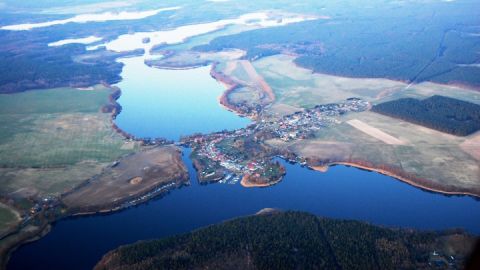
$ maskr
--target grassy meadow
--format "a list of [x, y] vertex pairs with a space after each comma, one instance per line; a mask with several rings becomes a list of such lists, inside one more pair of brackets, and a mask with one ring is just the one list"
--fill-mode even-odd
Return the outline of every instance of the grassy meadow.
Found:
[[9, 194], [22, 197], [64, 192], [97, 173], [107, 164], [137, 149], [126, 149], [124, 139], [111, 128], [111, 114], [101, 112], [101, 107], [107, 103], [111, 90], [101, 85], [85, 89], [65, 88], [31, 91], [15, 94], [0, 95], [0, 176], [4, 182], [0, 188], [0, 194], [5, 195]]

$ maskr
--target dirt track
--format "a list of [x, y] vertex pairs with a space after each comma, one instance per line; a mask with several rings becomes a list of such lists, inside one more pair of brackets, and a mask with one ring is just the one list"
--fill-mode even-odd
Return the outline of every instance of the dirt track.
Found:
[[269, 103], [273, 103], [275, 101], [275, 97], [274, 93], [272, 89], [264, 79], [263, 77], [258, 74], [253, 66], [250, 61], [244, 60], [240, 61], [240, 62], [242, 66], [247, 73], [250, 78], [251, 81], [256, 85], [260, 87], [266, 95], [268, 97], [268, 101]]
[[405, 142], [390, 135], [380, 130], [361, 121], [356, 119], [351, 120], [347, 121], [348, 124], [357, 129], [387, 144], [394, 145], [403, 145], [407, 144]]

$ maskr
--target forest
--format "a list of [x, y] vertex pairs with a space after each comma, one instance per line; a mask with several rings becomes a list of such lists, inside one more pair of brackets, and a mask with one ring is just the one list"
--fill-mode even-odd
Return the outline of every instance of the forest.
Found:
[[102, 82], [109, 83], [116, 83], [121, 79], [119, 75], [122, 69], [122, 65], [111, 58], [106, 58], [87, 64], [78, 62], [74, 60], [74, 56], [85, 54], [85, 46], [80, 44], [71, 44], [67, 46], [53, 47], [47, 46], [47, 43], [64, 38], [65, 33], [58, 33], [51, 31], [46, 36], [42, 35], [43, 31], [47, 32], [47, 30], [41, 30], [32, 34], [23, 32], [0, 31], [0, 38], [2, 41], [2, 46], [0, 46], [0, 75], [0, 93], [11, 93], [24, 91], [32, 89], [42, 89], [68, 86], [75, 87], [84, 87], [98, 84]]
[[404, 98], [386, 102], [373, 106], [372, 111], [385, 115], [403, 120], [437, 130], [459, 136], [466, 136], [480, 130], [480, 105], [447, 97], [437, 95], [423, 100], [411, 98]]
[[[120, 35], [134, 30], [145, 31], [155, 29], [157, 20], [167, 17], [172, 12], [165, 12], [147, 19], [135, 21], [95, 22], [84, 24], [66, 24], [53, 27], [40, 28], [30, 31], [10, 31], [0, 30], [0, 39], [2, 43], [0, 47], [0, 93], [11, 93], [20, 92], [32, 89], [42, 89], [62, 87], [84, 87], [102, 83], [114, 84], [121, 80], [120, 75], [123, 65], [115, 60], [129, 54], [126, 53], [106, 53], [97, 57], [98, 51], [86, 51], [84, 44], [72, 44], [56, 47], [46, 46], [51, 42], [72, 38], [82, 38], [94, 34], [108, 40], [113, 39]], [[69, 16], [63, 15], [28, 14], [28, 16], [15, 13], [3, 13], [0, 9], [0, 25], [7, 25], [13, 23], [37, 21], [46, 21], [56, 19], [63, 19]], [[88, 63], [76, 61], [76, 57], [85, 57], [96, 56]], [[167, 27], [181, 23], [186, 19], [177, 19], [163, 25]]]
[[[106, 255], [95, 269], [243, 269], [416, 269], [428, 267], [432, 260], [447, 261], [446, 256], [455, 256], [448, 262], [460, 267], [466, 254], [455, 253], [443, 253], [441, 245], [448, 245], [448, 235], [454, 235], [464, 243], [471, 243], [472, 239], [461, 232], [437, 233], [383, 228], [356, 221], [348, 221], [320, 218], [307, 213], [297, 212], [280, 212], [276, 211], [237, 219], [182, 235], [124, 246]], [[434, 249], [439, 253], [438, 258], [432, 258], [430, 254]]]
[[[197, 46], [194, 50], [205, 51], [216, 51], [228, 48], [237, 48], [247, 51], [246, 59], [253, 60], [275, 54], [286, 53], [298, 56], [295, 63], [316, 72], [340, 76], [366, 78], [386, 78], [410, 82], [434, 81], [440, 83], [459, 83], [480, 88], [480, 69], [474, 65], [480, 60], [480, 56], [474, 52], [480, 49], [480, 36], [468, 34], [477, 31], [472, 25], [477, 23], [470, 20], [476, 15], [466, 16], [465, 12], [475, 12], [471, 10], [459, 10], [433, 4], [426, 6], [419, 5], [414, 9], [385, 10], [389, 16], [382, 16], [380, 11], [370, 15], [366, 11], [353, 17], [334, 16], [328, 20], [307, 21], [280, 27], [254, 30], [233, 35], [218, 37], [206, 45]], [[425, 21], [431, 11], [436, 15]], [[315, 46], [305, 46], [309, 44], [315, 44]]]
[[55, 49], [46, 48], [42, 51], [26, 52], [20, 55], [16, 55], [6, 52], [0, 52], [0, 61], [5, 64], [0, 66], [0, 93], [11, 93], [33, 89], [55, 88], [64, 86], [77, 87], [84, 87], [98, 84], [103, 82], [112, 84], [120, 81], [121, 64], [112, 60], [108, 61], [103, 61], [90, 65], [77, 63], [73, 61], [70, 54], [75, 50], [73, 45], [63, 49]]

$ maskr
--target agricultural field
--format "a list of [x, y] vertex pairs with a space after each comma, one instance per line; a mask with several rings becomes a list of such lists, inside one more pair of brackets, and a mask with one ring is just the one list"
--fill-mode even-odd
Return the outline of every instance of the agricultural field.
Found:
[[410, 98], [404, 98], [379, 104], [373, 107], [372, 111], [392, 117], [401, 119], [413, 123], [444, 132], [459, 136], [467, 136], [480, 130], [480, 105], [446, 97], [436, 95], [422, 100]]
[[[270, 145], [283, 150], [288, 150], [300, 156], [308, 159], [313, 166], [336, 163], [350, 163], [389, 174], [408, 182], [438, 191], [480, 194], [480, 161], [479, 156], [480, 146], [478, 133], [463, 137], [448, 134], [369, 111], [357, 113], [350, 113], [339, 117], [339, 124], [323, 128], [316, 132], [315, 138], [285, 142], [277, 139], [266, 141]], [[301, 110], [320, 104], [341, 102], [350, 97], [357, 97], [375, 104], [406, 97], [426, 98], [435, 95], [441, 95], [480, 104], [480, 93], [466, 88], [429, 83], [415, 85], [384, 79], [369, 79], [347, 78], [321, 74], [312, 74], [307, 70], [296, 66], [291, 56], [271, 56], [252, 63], [258, 72], [272, 88], [275, 94], [275, 102], [266, 109], [266, 116], [274, 118], [284, 114], [285, 107]]]
[[431, 1], [427, 4], [412, 4], [409, 8], [405, 2], [383, 1], [373, 9], [369, 7], [353, 8], [343, 4], [344, 9], [336, 10], [319, 20], [308, 21], [283, 27], [278, 27], [248, 31], [233, 35], [219, 37], [213, 40], [207, 45], [198, 46], [194, 49], [201, 51], [214, 51], [229, 48], [241, 49], [247, 51], [247, 58], [251, 60], [278, 54], [296, 55], [295, 63], [316, 73], [359, 78], [388, 78], [401, 81], [417, 83], [429, 81], [440, 83], [460, 83], [478, 88], [480, 84], [480, 69], [473, 64], [478, 63], [479, 36], [471, 33], [478, 33], [478, 25], [475, 2], [467, 2], [460, 4], [447, 4], [443, 1]]
[[2, 183], [0, 190], [0, 196], [20, 198], [37, 198], [49, 195], [56, 195], [69, 190], [85, 180], [102, 171], [103, 168], [123, 155], [133, 152], [139, 147], [127, 145], [122, 136], [116, 133], [111, 126], [112, 122], [110, 114], [101, 112], [103, 106], [109, 103], [109, 96], [113, 90], [100, 85], [84, 89], [66, 88], [32, 91], [9, 95], [3, 95], [0, 104], [0, 176]]
[[264, 77], [266, 81], [274, 90], [276, 101], [274, 105], [279, 104], [293, 106], [299, 108], [310, 108], [318, 104], [322, 104], [339, 102], [351, 97], [357, 97], [375, 104], [396, 99], [408, 97], [420, 99], [426, 98], [435, 95], [440, 95], [470, 102], [480, 104], [480, 92], [472, 90], [468, 88], [451, 85], [436, 84], [429, 82], [411, 85], [404, 82], [386, 79], [372, 78], [354, 78], [334, 76], [325, 74], [314, 73], [310, 70], [300, 67], [295, 64], [295, 57], [286, 55], [277, 55], [268, 57], [252, 62], [258, 73]]
[[157, 188], [161, 189], [166, 186], [176, 187], [189, 183], [187, 169], [181, 160], [181, 152], [177, 147], [171, 146], [164, 146], [144, 150], [128, 156], [106, 169], [94, 179], [62, 198], [62, 201], [74, 212], [110, 211], [121, 204], [134, 200], [141, 196], [145, 196], [144, 200], [154, 195], [152, 191]]

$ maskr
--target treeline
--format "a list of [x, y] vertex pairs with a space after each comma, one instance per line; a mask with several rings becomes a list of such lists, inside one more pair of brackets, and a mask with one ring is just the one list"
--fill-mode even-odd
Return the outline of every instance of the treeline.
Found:
[[33, 51], [26, 51], [18, 55], [7, 52], [0, 52], [0, 61], [4, 64], [0, 66], [0, 93], [12, 93], [32, 89], [61, 87], [63, 86], [82, 87], [89, 86], [103, 82], [110, 83], [116, 83], [121, 79], [119, 75], [123, 65], [113, 60], [90, 64], [84, 64], [78, 63], [72, 60], [72, 56], [77, 50], [81, 50], [84, 48], [71, 49], [77, 47], [74, 45], [63, 48], [51, 48], [47, 47]]
[[[121, 79], [120, 75], [123, 65], [115, 60], [125, 55], [120, 53], [99, 55], [98, 51], [86, 51], [84, 44], [72, 44], [56, 47], [48, 47], [48, 43], [71, 38], [82, 38], [94, 34], [107, 40], [112, 39], [122, 34], [139, 31], [152, 31], [152, 25], [158, 25], [158, 21], [154, 24], [147, 24], [153, 20], [158, 20], [163, 22], [162, 26], [167, 27], [176, 25], [175, 20], [165, 20], [172, 12], [163, 12], [154, 17], [136, 21], [128, 20], [122, 21], [96, 22], [81, 24], [72, 23], [36, 29], [32, 31], [10, 31], [0, 30], [0, 38], [1, 42], [0, 51], [0, 93], [11, 93], [34, 89], [40, 89], [60, 87], [86, 87], [104, 82], [111, 84], [118, 83]], [[41, 22], [70, 17], [68, 16], [29, 14], [28, 16], [16, 13], [3, 13], [0, 19], [1, 25], [5, 25], [26, 22]], [[78, 61], [77, 57], [86, 55], [87, 61]]]
[[205, 228], [188, 234], [125, 246], [106, 255], [95, 269], [239, 269], [399, 269], [415, 269], [427, 266], [429, 261], [429, 253], [435, 250], [440, 251], [444, 235], [430, 233], [388, 229], [353, 221], [343, 221], [319, 218], [310, 214], [298, 212], [276, 212], [243, 218]]
[[[447, 7], [440, 5], [434, 5], [422, 7], [415, 5], [396, 10], [390, 9], [384, 13], [390, 16], [380, 16], [382, 7], [375, 7], [375, 14], [370, 14], [365, 10], [346, 19], [336, 16], [330, 20], [307, 21], [280, 27], [261, 29], [216, 38], [207, 45], [197, 46], [195, 50], [208, 51], [216, 51], [228, 48], [237, 48], [247, 51], [247, 58], [251, 60], [283, 52], [287, 47], [290, 52], [299, 56], [294, 62], [315, 72], [350, 77], [360, 77], [387, 78], [404, 81], [433, 81], [443, 83], [460, 83], [480, 87], [480, 69], [470, 66], [463, 66], [458, 64], [473, 64], [479, 56], [474, 53], [480, 49], [480, 37], [461, 35], [472, 31], [469, 27], [469, 15], [474, 16], [468, 9], [460, 10], [455, 6]], [[435, 12], [437, 17], [426, 25], [424, 15], [429, 12]], [[315, 44], [323, 46], [306, 46], [306, 44]]]
[[480, 105], [443, 96], [433, 96], [424, 100], [420, 100], [412, 98], [405, 98], [383, 103], [373, 106], [372, 111], [392, 117], [401, 119], [413, 123], [444, 132], [459, 136], [466, 136], [480, 130]]

